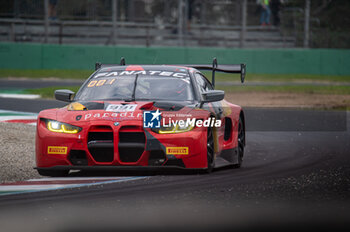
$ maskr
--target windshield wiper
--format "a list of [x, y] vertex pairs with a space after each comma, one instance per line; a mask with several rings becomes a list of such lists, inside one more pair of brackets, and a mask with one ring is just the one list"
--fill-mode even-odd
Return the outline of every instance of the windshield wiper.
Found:
[[126, 102], [136, 101], [135, 100], [136, 87], [137, 85], [138, 75], [137, 73], [135, 78], [133, 92], [131, 98], [123, 100]]

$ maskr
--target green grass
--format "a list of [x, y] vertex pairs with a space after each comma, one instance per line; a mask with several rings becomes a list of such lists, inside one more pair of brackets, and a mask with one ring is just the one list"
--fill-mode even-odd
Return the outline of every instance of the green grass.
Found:
[[0, 69], [0, 78], [13, 77], [18, 77], [37, 78], [52, 77], [68, 79], [87, 79], [93, 72], [93, 70], [24, 70]]
[[[350, 94], [350, 86], [346, 86], [304, 85], [290, 85], [268, 86], [229, 86], [227, 85], [223, 86], [217, 85], [216, 89], [222, 89], [228, 92], [271, 92], [298, 93], [321, 94]], [[246, 82], [255, 81], [279, 82], [308, 81], [313, 81], [318, 82], [318, 81], [341, 82], [350, 82], [350, 76], [313, 75], [299, 74], [254, 74], [248, 73], [246, 77]], [[0, 77], [22, 77], [35, 78], [52, 77], [70, 79], [87, 79], [93, 72], [93, 70], [20, 70], [0, 69]], [[54, 90], [59, 89], [70, 89], [76, 92], [80, 88], [76, 86], [59, 86], [55, 87], [36, 89], [20, 90], [21, 92], [33, 94], [39, 94], [44, 98], [53, 98]], [[216, 82], [239, 81], [240, 79], [240, 74], [234, 74], [216, 73]], [[211, 72], [205, 72], [206, 76], [211, 80]]]
[[0, 93], [11, 94], [23, 94], [25, 89], [20, 88], [16, 89], [5, 89], [1, 88]]
[[[41, 78], [46, 77], [53, 77], [69, 79], [87, 79], [93, 72], [93, 70], [30, 70], [8, 69], [0, 69], [0, 78], [13, 77]], [[350, 76], [343, 76], [321, 75], [297, 74], [257, 74], [247, 73], [246, 77], [246, 81], [277, 81], [288, 82], [305, 80], [312, 81], [323, 81], [346, 82], [350, 82]], [[240, 81], [240, 74], [231, 74], [221, 73], [217, 72], [216, 75], [216, 82], [225, 81]], [[202, 72], [207, 76], [210, 81], [211, 79], [211, 72]]]
[[37, 94], [41, 95], [42, 98], [54, 98], [54, 91], [60, 89], [68, 89], [76, 93], [79, 89], [81, 87], [77, 86], [58, 86], [54, 87], [50, 87], [34, 89], [28, 89], [24, 90], [24, 93], [33, 94]]
[[217, 84], [216, 89], [224, 90], [227, 92], [263, 92], [296, 93], [319, 94], [340, 94], [349, 95], [350, 93], [350, 86], [327, 86], [305, 85], [292, 85], [270, 86], [243, 86], [245, 85], [239, 86], [222, 86], [218, 85]]
[[[350, 95], [350, 86], [314, 86], [310, 85], [286, 86], [244, 86], [246, 85], [238, 86], [223, 86], [217, 85], [216, 89], [224, 90], [229, 93], [230, 92], [240, 92], [238, 93], [247, 92], [263, 92], [286, 93], [290, 93], [323, 94], [339, 94]], [[23, 93], [34, 94], [39, 94], [43, 98], [54, 98], [54, 91], [58, 89], [68, 89], [73, 91], [76, 93], [80, 88], [76, 86], [57, 86], [55, 87], [51, 87], [35, 89], [31, 89], [23, 90]]]

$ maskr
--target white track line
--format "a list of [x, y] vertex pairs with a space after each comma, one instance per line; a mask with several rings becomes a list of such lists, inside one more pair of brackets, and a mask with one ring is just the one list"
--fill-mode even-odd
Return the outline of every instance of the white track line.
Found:
[[21, 116], [17, 116], [13, 115], [14, 116], [0, 116], [0, 121], [15, 120], [26, 120], [37, 119], [37, 116], [36, 115], [30, 116], [24, 116], [26, 115]]
[[40, 95], [32, 94], [8, 94], [2, 93], [1, 95], [0, 93], [0, 97], [5, 98], [9, 98], [24, 99], [36, 99], [40, 98]]
[[27, 112], [16, 111], [8, 110], [1, 110], [0, 108], [0, 113], [12, 113], [20, 115], [20, 114], [27, 115], [37, 115], [37, 113]]
[[56, 189], [64, 187], [67, 188], [77, 185], [78, 184], [53, 184], [49, 185], [49, 184], [47, 185], [8, 185], [0, 186], [0, 192], [3, 191], [18, 191], [37, 190], [47, 190]]
[[84, 180], [97, 180], [101, 179], [106, 180], [113, 180], [122, 179], [126, 177], [62, 177], [60, 178], [48, 178], [32, 179], [26, 180], [29, 181], [33, 182], [38, 181], [67, 181]]
[[[36, 120], [38, 114], [29, 112], [25, 112], [6, 110], [1, 110], [0, 108], [0, 114], [13, 114], [11, 115], [6, 115], [0, 116], [0, 122], [5, 122], [9, 120]], [[26, 123], [27, 125], [31, 125], [36, 126], [36, 122], [32, 123]], [[17, 123], [19, 123], [18, 121]]]

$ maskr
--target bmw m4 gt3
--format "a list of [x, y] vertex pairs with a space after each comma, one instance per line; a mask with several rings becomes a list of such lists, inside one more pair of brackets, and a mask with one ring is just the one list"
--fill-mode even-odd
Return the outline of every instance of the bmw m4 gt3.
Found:
[[[225, 165], [240, 167], [242, 163], [245, 144], [245, 122], [244, 113], [241, 107], [224, 100], [224, 91], [214, 89], [215, 77], [215, 72], [240, 73], [242, 83], [245, 75], [245, 65], [218, 65], [215, 58], [212, 65], [125, 65], [123, 58], [120, 65], [110, 65], [96, 64], [96, 70], [85, 82], [76, 94], [69, 90], [55, 90], [55, 98], [69, 103], [64, 108], [43, 110], [39, 113], [37, 122], [36, 145], [36, 168], [39, 174], [47, 176], [65, 176], [71, 170], [116, 169], [145, 168], [143, 169], [166, 168], [195, 169], [211, 172], [214, 167]], [[212, 70], [212, 82], [211, 82], [198, 70]]]

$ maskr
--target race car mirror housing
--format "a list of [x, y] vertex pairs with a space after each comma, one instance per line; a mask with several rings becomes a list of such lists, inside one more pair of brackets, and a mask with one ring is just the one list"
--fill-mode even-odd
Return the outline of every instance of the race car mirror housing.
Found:
[[67, 102], [72, 102], [74, 97], [74, 93], [75, 94], [73, 91], [66, 89], [62, 89], [60, 90], [55, 90], [55, 96], [56, 100]]
[[225, 92], [221, 90], [209, 90], [211, 91], [204, 92], [202, 95], [203, 99], [202, 103], [213, 102], [220, 101], [224, 99]]

